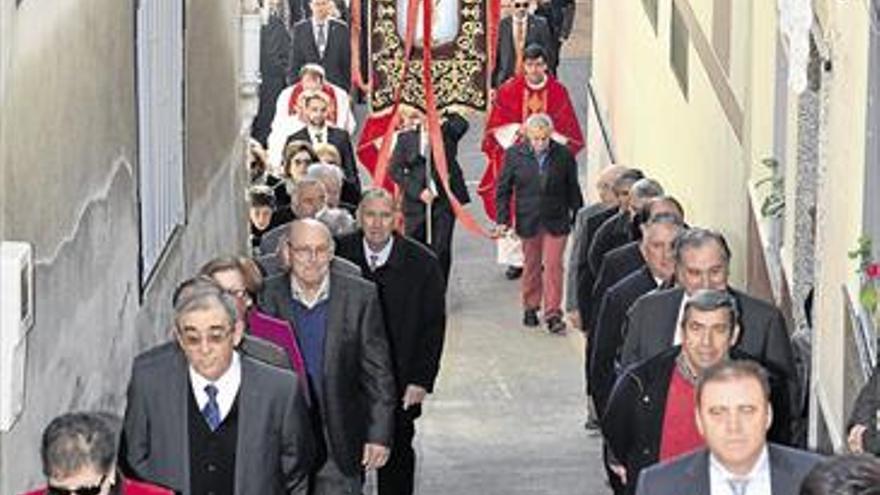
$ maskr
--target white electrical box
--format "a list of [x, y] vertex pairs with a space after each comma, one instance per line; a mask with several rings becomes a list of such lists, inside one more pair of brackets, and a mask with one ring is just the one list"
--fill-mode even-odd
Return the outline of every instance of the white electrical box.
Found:
[[34, 324], [34, 273], [31, 247], [28, 243], [3, 241], [0, 245], [0, 431], [9, 431], [22, 411], [24, 400], [25, 366], [27, 333]]

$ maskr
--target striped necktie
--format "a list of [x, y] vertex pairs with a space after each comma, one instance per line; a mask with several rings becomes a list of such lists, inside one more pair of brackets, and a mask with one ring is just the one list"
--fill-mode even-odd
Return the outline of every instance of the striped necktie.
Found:
[[216, 431], [220, 425], [221, 421], [219, 405], [216, 399], [218, 392], [217, 386], [210, 384], [205, 386], [204, 390], [208, 397], [208, 402], [201, 411], [211, 431]]

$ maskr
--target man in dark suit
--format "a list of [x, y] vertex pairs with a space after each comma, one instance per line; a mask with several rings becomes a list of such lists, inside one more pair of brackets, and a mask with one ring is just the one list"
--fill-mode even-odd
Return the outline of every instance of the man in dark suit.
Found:
[[848, 436], [847, 441], [851, 452], [858, 453], [869, 452], [880, 456], [880, 426], [877, 419], [880, 412], [880, 365], [874, 369], [871, 377], [861, 390], [854, 404], [848, 424]]
[[328, 125], [326, 116], [328, 105], [327, 96], [321, 92], [314, 92], [303, 96], [306, 115], [308, 122], [306, 126], [290, 136], [288, 142], [299, 140], [309, 142], [314, 146], [324, 142], [335, 146], [341, 157], [341, 167], [345, 176], [340, 197], [342, 202], [352, 204], [359, 204], [361, 186], [350, 135], [344, 130]]
[[364, 471], [381, 468], [387, 460], [392, 443], [394, 412], [397, 404], [390, 352], [375, 285], [365, 280], [330, 268], [334, 245], [329, 229], [316, 220], [306, 219], [292, 222], [285, 242], [286, 256], [291, 266], [289, 273], [268, 279], [260, 296], [260, 307], [267, 313], [290, 322], [294, 326], [311, 387], [313, 418], [322, 456], [312, 481], [312, 494], [361, 493]]
[[[643, 178], [632, 185], [630, 192], [630, 198], [626, 208], [622, 209], [598, 228], [588, 254], [588, 262], [594, 274], [598, 274], [601, 267], [603, 256], [611, 250], [624, 245], [634, 240], [638, 240], [640, 233], [638, 229], [639, 214], [650, 199], [661, 196], [664, 192], [662, 186], [655, 180], [648, 178]], [[597, 303], [602, 301], [597, 299]]]
[[[532, 327], [540, 325], [537, 313], [543, 301], [543, 315], [549, 331], [557, 334], [566, 331], [561, 309], [563, 276], [563, 253], [575, 214], [583, 203], [577, 175], [577, 165], [571, 152], [564, 146], [552, 140], [553, 123], [547, 114], [533, 114], [525, 122], [527, 141], [511, 146], [505, 154], [503, 170], [496, 191], [498, 234], [504, 234], [514, 223], [516, 232], [523, 244], [524, 260], [524, 271], [521, 288], [524, 311], [523, 325]], [[515, 221], [510, 212], [511, 198], [515, 195]]]
[[[788, 383], [788, 390], [792, 395], [789, 402], [792, 408], [799, 403], [798, 385], [791, 343], [782, 313], [773, 305], [750, 296], [728, 286], [729, 263], [731, 255], [725, 239], [720, 233], [702, 228], [690, 228], [676, 240], [675, 251], [677, 287], [646, 295], [635, 302], [627, 314], [624, 331], [625, 339], [621, 353], [621, 362], [624, 367], [660, 353], [679, 342], [676, 330], [680, 325], [682, 309], [688, 297], [701, 288], [727, 291], [736, 299], [740, 312], [740, 335], [734, 347], [752, 356], [772, 373], [782, 376]], [[792, 410], [790, 414], [794, 420], [798, 415]]]
[[573, 327], [582, 329], [581, 318], [577, 305], [577, 275], [581, 261], [577, 255], [583, 243], [588, 236], [592, 240], [592, 233], [586, 232], [587, 219], [599, 212], [612, 208], [616, 208], [617, 204], [616, 197], [613, 190], [613, 185], [616, 179], [627, 169], [620, 165], [609, 165], [600, 171], [596, 184], [599, 201], [582, 207], [577, 213], [571, 237], [571, 247], [567, 264], [565, 291], [565, 308]]
[[328, 81], [347, 91], [351, 89], [350, 35], [348, 25], [330, 17], [333, 6], [332, 0], [311, 0], [310, 4], [312, 16], [295, 24], [292, 30], [292, 37], [289, 76], [290, 83], [296, 82], [303, 64], [315, 63], [323, 67]]
[[[695, 420], [695, 385], [700, 376], [709, 368], [727, 359], [752, 359], [750, 355], [731, 349], [738, 336], [736, 300], [726, 291], [701, 290], [694, 293], [686, 303], [680, 328], [681, 343], [627, 369], [615, 385], [601, 420], [603, 434], [610, 450], [621, 463], [614, 469], [625, 483], [626, 493], [634, 493], [640, 471], [650, 465], [668, 460], [703, 446], [704, 442]], [[777, 424], [786, 427], [790, 409], [785, 382], [773, 376], [773, 392], [767, 396], [772, 398]], [[787, 441], [785, 428], [776, 428], [772, 437]]]
[[282, 494], [306, 494], [307, 476], [314, 459], [315, 445], [301, 384], [292, 372], [264, 364], [236, 351], [235, 346], [242, 340], [243, 324], [237, 318], [234, 297], [210, 280], [199, 280], [182, 291], [175, 305], [175, 340], [147, 351], [136, 358], [129, 385], [120, 456], [123, 466], [135, 477], [170, 488], [185, 495], [207, 493], [246, 495], [253, 493]]
[[596, 275], [589, 266], [588, 255], [596, 232], [602, 224], [621, 210], [626, 208], [629, 201], [629, 192], [632, 184], [644, 177], [643, 173], [637, 169], [626, 169], [613, 184], [613, 189], [616, 199], [616, 206], [600, 210], [585, 220], [583, 238], [576, 254], [577, 260], [576, 290], [578, 310], [582, 320], [583, 328], [589, 338], [589, 329], [586, 325], [593, 303], [598, 305], [601, 301], [592, 301], [591, 297]]
[[772, 394], [767, 374], [759, 365], [750, 361], [726, 361], [707, 370], [698, 381], [696, 392], [696, 421], [707, 447], [669, 462], [659, 464], [642, 471], [638, 483], [637, 495], [702, 495], [706, 494], [757, 495], [765, 494], [782, 495], [800, 495], [802, 481], [821, 458], [814, 454], [766, 442], [767, 432], [771, 424], [778, 421], [770, 400]]
[[514, 0], [513, 5], [514, 9], [513, 13], [502, 18], [499, 23], [496, 50], [497, 57], [492, 77], [492, 87], [496, 88], [510, 78], [522, 73], [523, 57], [525, 47], [536, 44], [542, 47], [547, 57], [546, 64], [555, 76], [556, 60], [556, 45], [553, 41], [547, 21], [543, 18], [529, 13], [530, 0]]
[[598, 411], [604, 411], [608, 398], [617, 376], [616, 370], [619, 366], [618, 356], [623, 340], [621, 330], [626, 313], [632, 303], [641, 296], [669, 282], [674, 274], [675, 265], [672, 250], [673, 242], [682, 230], [682, 222], [678, 216], [666, 213], [660, 213], [642, 224], [643, 237], [638, 243], [640, 256], [644, 261], [644, 265], [624, 278], [607, 291], [600, 306], [599, 315], [592, 329], [591, 345], [587, 350], [591, 355], [588, 375], [594, 400]]
[[380, 495], [409, 495], [413, 493], [416, 457], [411, 444], [415, 433], [415, 420], [421, 415], [423, 399], [432, 391], [439, 368], [444, 339], [446, 318], [445, 303], [445, 282], [437, 257], [420, 243], [394, 232], [394, 200], [385, 189], [369, 189], [365, 193], [358, 210], [359, 231], [339, 238], [336, 254], [360, 265], [365, 278], [377, 284], [391, 348], [397, 387], [398, 406], [395, 412], [395, 433], [392, 453], [387, 465], [378, 471], [378, 487]]
[[[642, 252], [640, 240], [636, 240], [609, 251], [603, 256], [592, 293], [592, 299], [598, 303], [591, 307], [592, 312], [586, 320], [589, 328], [594, 328], [602, 300], [609, 288], [634, 271], [642, 267], [645, 262]], [[657, 215], [664, 214], [674, 215], [682, 222], [684, 217], [683, 210], [679, 202], [671, 196], [659, 196], [648, 200], [641, 210], [636, 214], [639, 219], [635, 222], [640, 232], [645, 230], [641, 228], [643, 219], [650, 219]]]
[[[429, 163], [427, 157], [430, 153], [427, 133], [418, 109], [408, 109], [408, 129], [398, 134], [390, 165], [389, 174], [403, 192], [403, 209], [405, 220], [406, 235], [429, 246], [437, 256], [443, 269], [444, 277], [448, 280], [451, 263], [451, 249], [455, 218], [445, 189], [442, 185], [433, 160]], [[457, 160], [458, 143], [470, 127], [467, 120], [455, 113], [447, 113], [441, 129], [448, 168], [449, 188], [460, 204], [467, 204], [470, 199], [460, 166]], [[431, 211], [431, 235], [428, 243], [426, 215], [429, 204]]]

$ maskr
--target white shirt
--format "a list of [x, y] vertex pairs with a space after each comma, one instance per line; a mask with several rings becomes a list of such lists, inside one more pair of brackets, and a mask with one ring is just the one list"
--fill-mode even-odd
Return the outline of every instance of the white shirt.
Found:
[[[380, 251], [373, 251], [364, 238], [363, 243], [364, 251], [367, 262], [372, 268], [374, 270], [384, 265], [388, 260], [390, 256], [394, 240], [393, 235]], [[375, 261], [371, 258], [375, 256]]]
[[685, 306], [689, 298], [688, 294], [685, 292], [683, 292], [681, 303], [676, 323], [674, 335], [673, 345], [677, 345], [681, 344], [682, 340], [682, 331], [681, 326], [683, 319]]
[[330, 280], [329, 272], [325, 276], [314, 298], [310, 300], [305, 296], [305, 292], [300, 285], [294, 276], [290, 276], [292, 298], [304, 305], [307, 309], [311, 309], [320, 303], [329, 298]]
[[[323, 57], [327, 42], [328, 41], [330, 25], [329, 18], [320, 21], [314, 17], [312, 17], [313, 30], [315, 37], [315, 42], [317, 47], [319, 51], [320, 56]], [[323, 46], [319, 44], [319, 25], [323, 25], [324, 42]]]
[[714, 455], [710, 453], [710, 466], [709, 470], [710, 486], [710, 495], [735, 495], [728, 480], [748, 480], [744, 495], [772, 495], [772, 490], [769, 459], [767, 447], [765, 446], [751, 471], [746, 476], [738, 476], [728, 471]]
[[[313, 144], [328, 143], [328, 127], [326, 126], [319, 128], [309, 125], [307, 127], [310, 139]], [[316, 139], [316, 136], [320, 134], [320, 139]]]
[[241, 370], [240, 359], [237, 351], [233, 351], [231, 363], [228, 369], [216, 381], [212, 382], [203, 377], [190, 365], [189, 370], [190, 381], [194, 396], [199, 410], [203, 410], [209, 401], [209, 397], [205, 390], [206, 385], [213, 384], [218, 390], [216, 398], [219, 408], [221, 421], [226, 418], [231, 409], [239, 390], [241, 382]]

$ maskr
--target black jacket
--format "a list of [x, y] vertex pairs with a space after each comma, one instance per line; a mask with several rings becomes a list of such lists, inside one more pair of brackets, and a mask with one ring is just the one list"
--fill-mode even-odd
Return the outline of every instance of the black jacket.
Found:
[[[426, 207], [419, 197], [421, 193], [427, 186], [426, 159], [421, 153], [421, 134], [417, 129], [399, 133], [391, 159], [389, 174], [393, 181], [400, 186], [404, 193], [403, 210], [406, 217], [423, 219]], [[448, 168], [450, 189], [460, 204], [467, 204], [470, 199], [461, 168], [457, 160], [458, 143], [468, 130], [469, 125], [466, 119], [457, 114], [449, 114], [441, 129]], [[438, 197], [433, 205], [449, 208], [449, 202], [436, 168], [431, 166], [433, 180], [437, 187]]]
[[624, 211], [620, 211], [602, 224], [596, 232], [592, 244], [589, 248], [588, 261], [590, 267], [594, 274], [598, 274], [605, 254], [632, 241], [638, 239], [634, 234], [633, 222], [628, 212]]
[[387, 262], [375, 271], [370, 270], [363, 248], [363, 231], [359, 230], [338, 239], [336, 253], [360, 266], [364, 277], [375, 283], [378, 289], [393, 359], [399, 395], [401, 398], [407, 384], [420, 385], [430, 392], [433, 388], [439, 369], [444, 340], [446, 320], [445, 299], [445, 281], [438, 261], [435, 255], [421, 244], [406, 237], [395, 234], [391, 253]]
[[880, 432], [878, 432], [877, 414], [880, 409], [880, 365], [874, 369], [871, 377], [861, 390], [855, 402], [848, 424], [847, 433], [855, 424], [860, 424], [867, 427], [863, 439], [865, 450], [880, 456]]
[[[340, 154], [341, 160], [341, 167], [344, 173], [344, 180], [341, 191], [341, 201], [345, 203], [354, 204], [359, 204], [360, 200], [361, 188], [360, 180], [357, 169], [357, 165], [350, 136], [347, 131], [334, 127], [328, 125], [325, 127], [327, 131], [327, 142], [335, 146]], [[311, 139], [307, 126], [288, 137], [288, 142], [299, 140], [311, 143]]]
[[588, 328], [593, 328], [597, 320], [602, 300], [609, 288], [646, 264], [641, 251], [639, 242], [635, 241], [614, 249], [605, 254], [596, 276], [596, 280], [592, 292], [592, 299], [597, 303], [591, 307], [591, 313], [587, 316]]
[[593, 272], [589, 265], [588, 258], [589, 249], [599, 227], [619, 210], [615, 207], [608, 207], [598, 211], [586, 219], [582, 234], [582, 238], [579, 244], [580, 250], [576, 253], [577, 261], [577, 272], [576, 276], [578, 307], [582, 320], [586, 325], [593, 304], [598, 305], [601, 301], [592, 301], [592, 293], [597, 274]]
[[623, 324], [627, 310], [639, 297], [657, 288], [656, 281], [647, 266], [643, 266], [620, 281], [609, 289], [603, 298], [595, 325], [591, 329], [587, 350], [590, 354], [588, 374], [590, 389], [597, 411], [603, 411], [617, 376], [619, 361], [618, 357], [624, 338], [622, 331]]
[[[681, 351], [681, 346], [674, 346], [651, 358], [626, 369], [616, 383], [600, 420], [603, 435], [610, 450], [625, 465], [629, 483], [626, 487], [627, 493], [634, 493], [636, 481], [641, 470], [658, 462], [667, 395], [676, 360]], [[768, 370], [770, 376], [771, 396], [774, 418], [768, 439], [783, 444], [790, 444], [788, 392], [784, 379], [780, 379], [772, 370]], [[750, 355], [733, 349], [729, 357], [736, 360], [753, 359]]]
[[[740, 314], [739, 322], [740, 332], [736, 348], [752, 356], [766, 368], [788, 380], [787, 388], [792, 395], [788, 403], [793, 407], [799, 403], [798, 384], [791, 343], [782, 313], [771, 304], [731, 288], [730, 292], [737, 301]], [[684, 291], [679, 287], [648, 294], [638, 299], [631, 307], [625, 320], [625, 339], [621, 354], [622, 365], [626, 366], [660, 353], [672, 346]]]
[[[514, 44], [513, 25], [512, 15], [508, 15], [502, 18], [499, 23], [496, 49], [497, 59], [492, 76], [492, 86], [496, 88], [514, 75], [516, 64], [516, 53]], [[545, 61], [549, 68], [556, 68], [556, 43], [553, 39], [546, 19], [532, 14], [528, 14], [524, 49], [531, 44], [541, 45], [547, 57]]]
[[326, 19], [327, 26], [326, 31], [327, 40], [323, 57], [321, 57], [315, 40], [315, 32], [310, 18], [299, 22], [292, 28], [292, 37], [290, 61], [289, 80], [293, 82], [298, 81], [300, 69], [306, 64], [315, 63], [323, 67], [325, 71], [325, 79], [346, 91], [350, 89], [351, 85], [350, 58], [351, 60], [349, 27], [338, 20]]
[[[342, 472], [350, 476], [360, 474], [364, 443], [374, 443], [388, 446], [392, 445], [394, 412], [400, 402], [396, 394], [390, 353], [382, 316], [382, 312], [375, 285], [361, 278], [331, 269], [329, 305], [324, 355], [323, 384], [317, 384], [317, 392], [323, 395], [321, 419], [329, 437], [330, 452]], [[292, 299], [289, 275], [285, 273], [267, 279], [259, 298], [259, 307], [266, 313], [293, 323]]]
[[542, 174], [539, 170], [539, 164], [528, 143], [515, 144], [505, 152], [503, 169], [496, 191], [497, 216], [499, 225], [512, 225], [510, 207], [511, 200], [515, 195], [515, 231], [522, 239], [536, 236], [541, 228], [553, 235], [564, 235], [569, 233], [576, 213], [583, 203], [578, 178], [577, 164], [570, 151], [564, 146], [551, 140], [549, 144], [546, 171]]

